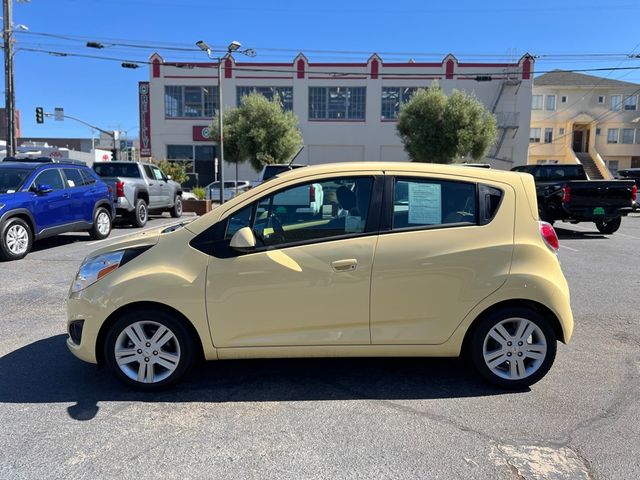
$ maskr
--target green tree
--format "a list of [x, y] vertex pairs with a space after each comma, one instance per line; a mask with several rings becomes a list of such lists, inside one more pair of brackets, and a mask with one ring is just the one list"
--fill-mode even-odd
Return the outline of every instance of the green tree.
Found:
[[170, 162], [166, 160], [162, 160], [157, 163], [159, 169], [166, 175], [171, 177], [175, 181], [181, 184], [185, 182], [188, 178], [185, 167], [179, 162]]
[[470, 156], [477, 161], [484, 157], [495, 140], [497, 131], [495, 117], [472, 95], [455, 89], [448, 97], [436, 82], [430, 87], [418, 90], [409, 102], [402, 107], [398, 116], [397, 131], [402, 140], [405, 150], [413, 161], [436, 163], [452, 163], [464, 156]]
[[[278, 99], [268, 100], [262, 95], [254, 92], [242, 97], [240, 107], [224, 111], [224, 153], [225, 161], [233, 163], [240, 163], [248, 160], [256, 171], [260, 171], [264, 165], [286, 163], [299, 148], [302, 143], [302, 136], [298, 126], [298, 119], [292, 112], [283, 110]], [[211, 129], [211, 139], [216, 140], [219, 136], [218, 120], [217, 116]]]

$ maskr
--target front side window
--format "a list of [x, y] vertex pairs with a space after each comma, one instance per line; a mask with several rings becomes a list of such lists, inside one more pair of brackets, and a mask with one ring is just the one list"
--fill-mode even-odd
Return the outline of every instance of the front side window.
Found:
[[544, 138], [544, 142], [547, 143], [552, 143], [553, 141], [553, 128], [545, 128]]
[[417, 90], [417, 87], [382, 87], [381, 119], [386, 120], [397, 119], [401, 106], [410, 101]]
[[477, 224], [477, 202], [476, 185], [472, 183], [435, 180], [409, 179], [398, 178], [395, 182], [393, 208], [392, 230], [459, 223]]
[[143, 167], [145, 174], [146, 175], [148, 179], [154, 179], [155, 177], [153, 172], [150, 166], [146, 165], [143, 166]]
[[619, 131], [616, 127], [615, 129], [608, 129], [607, 136], [607, 143], [612, 144], [616, 144], [618, 143], [618, 139]]
[[217, 108], [217, 88], [211, 85], [209, 86], [165, 86], [165, 118], [181, 118], [185, 117], [196, 118], [212, 118], [214, 112]]
[[365, 120], [366, 100], [366, 87], [309, 87], [309, 120]]
[[541, 139], [541, 129], [539, 128], [531, 128], [530, 131], [530, 143], [539, 143]]
[[543, 95], [532, 95], [532, 110], [542, 110], [543, 106]]
[[59, 169], [48, 169], [39, 174], [34, 181], [31, 188], [41, 185], [46, 185], [50, 186], [54, 190], [61, 190], [65, 188], [60, 174]]
[[271, 87], [237, 86], [237, 105], [240, 106], [242, 98], [252, 92], [256, 92], [271, 101], [275, 98], [277, 98], [283, 111], [293, 111], [293, 87]]
[[249, 226], [253, 229], [259, 246], [268, 247], [307, 241], [314, 241], [347, 235], [364, 233], [369, 210], [373, 178], [368, 177], [360, 178], [342, 178], [323, 180], [293, 186], [261, 199], [257, 202], [233, 214], [228, 220], [225, 238], [229, 239], [241, 228]]
[[622, 96], [620, 95], [611, 95], [610, 98], [610, 110], [615, 111], [620, 111], [621, 109]]
[[629, 95], [631, 96], [626, 96], [624, 99], [624, 110], [636, 110], [637, 108], [637, 96], [635, 95]]
[[632, 144], [634, 140], [634, 129], [632, 128], [623, 128], [622, 131], [622, 139], [621, 143], [626, 144]]
[[546, 98], [546, 110], [550, 111], [554, 111], [556, 108], [556, 96], [554, 95], [547, 95]]
[[155, 167], [152, 167], [153, 173], [154, 176], [156, 180], [161, 181], [165, 180], [164, 179], [164, 176], [159, 168]]

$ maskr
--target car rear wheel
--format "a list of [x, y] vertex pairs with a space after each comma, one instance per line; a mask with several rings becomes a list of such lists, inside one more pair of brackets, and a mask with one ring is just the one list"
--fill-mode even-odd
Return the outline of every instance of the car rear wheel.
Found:
[[146, 225], [148, 218], [148, 211], [147, 204], [144, 199], [139, 198], [136, 202], [134, 210], [131, 214], [131, 222], [134, 227], [143, 227]]
[[621, 217], [617, 217], [609, 220], [598, 220], [594, 223], [599, 231], [604, 234], [612, 234], [618, 230], [621, 225]]
[[89, 233], [92, 239], [97, 240], [101, 240], [108, 237], [111, 231], [112, 227], [112, 221], [111, 216], [107, 210], [107, 209], [103, 207], [99, 207], [96, 211], [94, 218], [93, 225]]
[[22, 218], [9, 218], [0, 229], [0, 258], [7, 260], [17, 260], [26, 256], [32, 248], [33, 236], [31, 229], [27, 223]]
[[117, 377], [128, 385], [141, 390], [154, 390], [166, 387], [174, 383], [184, 376], [192, 366], [196, 357], [193, 336], [181, 321], [163, 310], [146, 309], [130, 312], [122, 316], [108, 331], [104, 348], [106, 364]]
[[176, 218], [177, 218], [181, 217], [182, 213], [182, 204], [181, 197], [180, 195], [176, 195], [173, 207], [169, 210], [171, 217]]
[[540, 380], [550, 369], [554, 361], [556, 353], [556, 336], [550, 324], [544, 317], [534, 310], [526, 308], [510, 308], [494, 312], [483, 319], [473, 333], [470, 346], [473, 364], [480, 374], [491, 383], [502, 388], [511, 389], [518, 389], [530, 386]]

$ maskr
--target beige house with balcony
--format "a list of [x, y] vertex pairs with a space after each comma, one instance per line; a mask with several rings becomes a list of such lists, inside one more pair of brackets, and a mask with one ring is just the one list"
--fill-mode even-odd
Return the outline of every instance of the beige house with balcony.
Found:
[[556, 70], [535, 78], [532, 95], [531, 121], [528, 164], [553, 162], [562, 163], [582, 163], [591, 178], [611, 178], [616, 176], [619, 169], [640, 166], [640, 110], [639, 106], [640, 84], [571, 72]]

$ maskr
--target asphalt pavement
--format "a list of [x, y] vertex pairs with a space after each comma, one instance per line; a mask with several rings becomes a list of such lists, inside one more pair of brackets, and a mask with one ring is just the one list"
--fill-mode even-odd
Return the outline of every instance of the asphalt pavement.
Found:
[[[556, 224], [561, 244], [559, 256], [571, 289], [576, 327], [572, 343], [559, 346], [555, 365], [544, 379], [526, 391], [509, 393], [489, 387], [457, 359], [355, 359], [210, 361], [171, 391], [145, 395], [125, 388], [106, 371], [73, 358], [65, 346], [65, 297], [81, 260], [95, 248], [141, 229], [116, 228], [109, 239], [97, 243], [84, 234], [67, 234], [37, 243], [32, 253], [22, 261], [0, 263], [0, 479], [121, 478], [340, 479], [623, 479], [640, 478], [640, 315], [640, 214], [623, 219], [620, 232], [603, 236], [590, 224]], [[146, 229], [174, 222], [174, 218], [152, 218]]]

